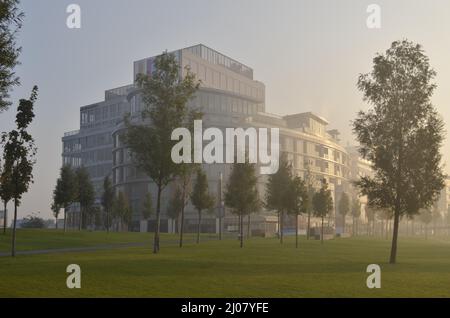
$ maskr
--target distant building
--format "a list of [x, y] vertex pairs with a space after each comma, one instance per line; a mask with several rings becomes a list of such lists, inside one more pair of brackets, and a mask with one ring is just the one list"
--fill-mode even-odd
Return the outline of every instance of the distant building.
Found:
[[[340, 143], [338, 130], [328, 129], [329, 121], [311, 112], [306, 112], [285, 116], [270, 114], [265, 111], [265, 85], [253, 78], [253, 70], [241, 63], [203, 45], [197, 45], [173, 52], [183, 70], [181, 76], [185, 76], [185, 67], [189, 67], [201, 82], [200, 89], [189, 105], [201, 108], [204, 114], [203, 128], [216, 127], [220, 129], [239, 127], [245, 128], [249, 127], [280, 128], [280, 151], [286, 154], [297, 174], [304, 177], [309, 169], [316, 182], [315, 186], [319, 188], [321, 179], [325, 178], [329, 182], [334, 200], [343, 190], [347, 191], [352, 173], [353, 162], [348, 152]], [[96, 204], [100, 203], [104, 176], [110, 176], [116, 191], [123, 191], [128, 197], [133, 209], [133, 230], [144, 229], [153, 230], [155, 222], [152, 218], [146, 226], [141, 225], [141, 211], [145, 194], [149, 192], [156, 198], [155, 186], [146, 175], [132, 164], [128, 151], [118, 138], [125, 130], [123, 116], [129, 112], [132, 121], [139, 121], [143, 103], [134, 83], [126, 86], [106, 91], [104, 101], [80, 108], [80, 129], [74, 132], [66, 133], [62, 139], [63, 145], [63, 164], [70, 164], [75, 167], [83, 165], [88, 169], [96, 191]], [[218, 198], [220, 178], [223, 175], [222, 186], [223, 193], [231, 168], [230, 164], [204, 164], [203, 168], [207, 174], [211, 193]], [[172, 195], [170, 187], [163, 193], [161, 227], [161, 231], [174, 231], [174, 222], [167, 217], [166, 206]], [[252, 228], [273, 228], [273, 211], [263, 211], [258, 217], [254, 217]], [[149, 74], [154, 68], [154, 56], [134, 62], [134, 76], [140, 73]], [[202, 228], [203, 232], [214, 232], [218, 230], [217, 214], [205, 216]], [[195, 230], [197, 214], [189, 204], [186, 210], [186, 231]], [[225, 210], [224, 230], [232, 231], [237, 225], [237, 219]], [[80, 207], [74, 204], [68, 214], [68, 226], [76, 226]], [[264, 198], [266, 176], [260, 176], [259, 181], [259, 194]], [[337, 219], [335, 211], [328, 221], [329, 226], [334, 226]], [[295, 224], [289, 217], [286, 223], [293, 228]], [[305, 218], [300, 221], [305, 225]]]

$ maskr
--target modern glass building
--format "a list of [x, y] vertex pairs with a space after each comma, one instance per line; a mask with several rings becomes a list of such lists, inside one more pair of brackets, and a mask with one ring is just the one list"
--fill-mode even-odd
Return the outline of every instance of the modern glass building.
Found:
[[[326, 178], [335, 197], [342, 191], [347, 189], [351, 166], [349, 156], [345, 148], [339, 144], [339, 131], [327, 129], [329, 124], [327, 120], [311, 112], [301, 112], [286, 117], [267, 113], [265, 105], [265, 85], [253, 78], [253, 70], [249, 67], [201, 44], [172, 52], [180, 63], [180, 76], [185, 76], [187, 67], [201, 82], [201, 86], [189, 106], [199, 108], [204, 112], [203, 128], [216, 127], [222, 130], [239, 127], [272, 128], [280, 128], [280, 150], [285, 153], [298, 174], [303, 177], [308, 170], [314, 177], [318, 186], [321, 179]], [[133, 208], [133, 230], [153, 230], [154, 220], [148, 222], [141, 222], [141, 214], [144, 196], [149, 192], [155, 197], [155, 187], [147, 176], [133, 165], [126, 145], [122, 144], [119, 136], [124, 130], [123, 116], [129, 112], [132, 120], [138, 122], [143, 105], [140, 95], [134, 88], [134, 84], [106, 91], [104, 101], [80, 108], [80, 130], [66, 134], [63, 138], [63, 163], [75, 166], [85, 165], [88, 169], [97, 192], [97, 202], [99, 203], [102, 190], [102, 183], [105, 176], [111, 176], [115, 189], [126, 194]], [[203, 168], [208, 176], [210, 193], [219, 198], [226, 184], [231, 168], [229, 164], [204, 164]], [[276, 233], [277, 220], [273, 211], [262, 211], [258, 215], [252, 216], [252, 230]], [[163, 192], [162, 220], [161, 227], [162, 231], [173, 231], [176, 227], [176, 222], [167, 216], [167, 205], [173, 194], [173, 186]], [[218, 215], [220, 199], [217, 199], [218, 205], [217, 209], [204, 217], [202, 232], [218, 232]], [[154, 56], [134, 62], [133, 74], [150, 74], [154, 68]], [[237, 220], [226, 209], [222, 230], [231, 232], [236, 230]], [[197, 214], [188, 204], [185, 225], [187, 231], [195, 229]], [[266, 176], [261, 175], [259, 179], [259, 193], [264, 198]], [[338, 218], [334, 215], [328, 220], [330, 227], [334, 227]], [[72, 215], [73, 222], [76, 223], [77, 208], [74, 204]], [[293, 226], [292, 221], [288, 219], [287, 223]]]

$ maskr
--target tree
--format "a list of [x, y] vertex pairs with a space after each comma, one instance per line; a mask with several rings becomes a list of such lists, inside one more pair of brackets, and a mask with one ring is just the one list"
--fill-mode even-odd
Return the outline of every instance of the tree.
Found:
[[28, 190], [30, 185], [33, 181], [33, 167], [35, 163], [35, 158], [37, 151], [33, 137], [27, 130], [34, 117], [33, 107], [37, 97], [38, 89], [35, 85], [29, 99], [21, 99], [17, 110], [16, 121], [17, 128], [7, 133], [2, 133], [1, 140], [4, 150], [3, 155], [4, 169], [10, 177], [10, 186], [12, 197], [14, 204], [14, 216], [12, 242], [12, 256], [15, 257], [16, 233], [17, 209], [23, 196]]
[[12, 186], [10, 172], [9, 170], [2, 169], [1, 165], [0, 168], [0, 197], [1, 201], [3, 201], [4, 210], [3, 231], [4, 236], [6, 233], [6, 228], [8, 220], [7, 206], [9, 201], [13, 199], [12, 195]]
[[328, 183], [324, 178], [322, 181], [322, 185], [319, 191], [315, 193], [313, 199], [312, 203], [313, 207], [314, 215], [321, 218], [321, 242], [323, 245], [323, 230], [324, 218], [332, 211], [333, 207], [333, 202], [331, 192], [328, 188]]
[[102, 210], [100, 206], [96, 205], [90, 208], [89, 213], [91, 220], [91, 226], [92, 226], [94, 230], [99, 228], [101, 229], [104, 223], [102, 215]]
[[175, 220], [179, 220], [181, 213], [183, 203], [182, 194], [182, 190], [177, 186], [176, 186], [172, 196], [171, 197], [168, 203], [167, 207], [167, 211], [166, 213], [169, 218]]
[[424, 225], [425, 223], [425, 236], [427, 239], [428, 235], [428, 226], [430, 222], [431, 222], [433, 218], [433, 214], [431, 210], [429, 209], [421, 209], [419, 213], [419, 219]]
[[308, 191], [304, 181], [300, 177], [296, 176], [291, 180], [291, 185], [288, 190], [288, 198], [289, 206], [287, 210], [288, 214], [295, 215], [296, 219], [296, 248], [298, 248], [298, 218], [301, 213], [306, 213], [308, 206]]
[[18, 58], [21, 51], [21, 48], [17, 46], [16, 39], [17, 33], [21, 28], [24, 15], [18, 8], [19, 0], [2, 0], [0, 3], [0, 112], [7, 109], [11, 104], [9, 100], [9, 93], [10, 89], [19, 84], [19, 79], [15, 74], [14, 69], [19, 63]]
[[243, 163], [239, 163], [233, 164], [231, 173], [226, 187], [225, 196], [225, 205], [230, 208], [233, 214], [238, 215], [239, 219], [240, 247], [243, 248], [243, 217], [248, 214], [254, 212], [257, 207], [259, 206], [260, 202], [257, 189], [257, 179], [255, 171], [255, 165], [247, 162]]
[[109, 176], [104, 177], [103, 188], [103, 192], [101, 200], [101, 203], [105, 212], [106, 216], [106, 229], [109, 234], [110, 222], [110, 215], [114, 200], [114, 190], [111, 183]]
[[292, 168], [291, 164], [287, 160], [285, 155], [281, 155], [280, 158], [279, 168], [277, 172], [268, 176], [268, 181], [266, 185], [266, 193], [265, 204], [268, 209], [272, 209], [277, 211], [279, 220], [280, 236], [280, 242], [283, 243], [284, 213], [288, 210], [290, 206], [289, 197], [289, 189], [292, 183]]
[[383, 231], [385, 232], [387, 240], [389, 235], [388, 231], [389, 221], [392, 219], [393, 215], [392, 211], [388, 209], [378, 209], [377, 211], [377, 215], [379, 219], [380, 219], [382, 223], [381, 230], [381, 236], [383, 236]]
[[123, 215], [123, 221], [126, 225], [127, 229], [127, 231], [130, 231], [132, 223], [133, 211], [133, 210], [132, 206], [127, 197], [125, 197], [126, 201], [125, 200], [126, 204], [125, 209]]
[[379, 54], [373, 59], [374, 65], [371, 73], [359, 76], [357, 88], [364, 93], [364, 100], [373, 106], [366, 112], [360, 111], [353, 125], [353, 130], [361, 146], [359, 150], [363, 158], [373, 162], [374, 177], [363, 177], [355, 183], [360, 189], [361, 193], [367, 195], [369, 202], [381, 208], [388, 208], [394, 212], [394, 224], [390, 260], [391, 265], [396, 262], [399, 222], [402, 215], [415, 215], [422, 208], [429, 207], [435, 200], [444, 185], [444, 175], [442, 171], [440, 149], [443, 139], [443, 122], [431, 103], [431, 97], [436, 87], [432, 81], [436, 74], [429, 64], [429, 60], [420, 45], [405, 40], [393, 42], [385, 54]]
[[365, 210], [368, 223], [367, 228], [367, 235], [369, 235], [370, 231], [370, 223], [372, 223], [372, 235], [374, 235], [375, 224], [375, 220], [376, 210], [375, 208], [369, 205], [366, 205]]
[[342, 217], [343, 221], [343, 231], [345, 234], [345, 230], [346, 216], [350, 211], [350, 200], [348, 194], [344, 192], [342, 192], [338, 205], [338, 211]]
[[125, 212], [127, 208], [127, 203], [126, 198], [123, 192], [119, 191], [116, 197], [114, 198], [112, 210], [113, 219], [116, 226], [117, 231], [121, 230], [123, 226], [123, 220]]
[[44, 219], [35, 214], [33, 214], [24, 218], [21, 224], [22, 229], [23, 228], [34, 229], [41, 229], [46, 227], [46, 223]]
[[89, 173], [87, 169], [83, 165], [75, 171], [77, 186], [77, 193], [78, 197], [77, 199], [80, 205], [80, 209], [79, 228], [80, 232], [86, 225], [86, 221], [85, 219], [87, 214], [94, 203], [95, 199], [95, 193], [94, 188], [90, 179]]
[[431, 211], [432, 213], [433, 231], [433, 235], [436, 235], [436, 224], [440, 222], [442, 217], [441, 212], [439, 207], [438, 202], [435, 202], [432, 207]]
[[215, 200], [213, 196], [209, 194], [208, 189], [208, 182], [206, 174], [204, 173], [202, 169], [197, 169], [196, 178], [195, 182], [191, 196], [191, 201], [193, 205], [197, 210], [198, 214], [197, 241], [197, 245], [200, 239], [201, 221], [202, 211], [210, 209], [214, 207]]
[[119, 191], [117, 195], [114, 200], [112, 208], [112, 212], [115, 224], [118, 231], [122, 231], [125, 224], [128, 231], [132, 221], [133, 210], [128, 198], [124, 192]]
[[58, 219], [60, 212], [61, 208], [53, 199], [52, 205], [51, 203], [51, 208], [53, 215], [55, 218], [55, 228], [58, 229]]
[[357, 219], [358, 221], [361, 215], [361, 205], [360, 201], [358, 197], [354, 197], [352, 201], [351, 208], [351, 213], [353, 221], [352, 223], [353, 227], [353, 234], [356, 235], [358, 234], [358, 228]]
[[179, 177], [176, 181], [177, 185], [176, 184], [178, 195], [179, 195], [178, 202], [178, 206], [175, 211], [178, 211], [180, 220], [179, 229], [180, 238], [179, 239], [179, 247], [181, 248], [183, 245], [184, 223], [185, 215], [185, 208], [187, 204], [192, 191], [191, 186], [191, 180], [194, 169], [201, 169], [196, 164], [183, 163], [180, 167]]
[[149, 220], [151, 216], [154, 212], [153, 201], [151, 193], [147, 193], [145, 196], [142, 206], [142, 218], [147, 221]]
[[172, 133], [176, 128], [189, 126], [188, 120], [192, 111], [187, 108], [186, 104], [192, 98], [199, 87], [199, 82], [195, 80], [195, 75], [188, 70], [182, 79], [180, 75], [180, 67], [174, 55], [166, 52], [154, 59], [155, 67], [151, 75], [138, 74], [137, 83], [141, 90], [143, 103], [145, 107], [142, 113], [142, 119], [147, 121], [151, 125], [137, 124], [132, 124], [130, 120], [126, 120], [126, 132], [123, 136], [124, 141], [131, 151], [131, 156], [138, 168], [145, 172], [157, 186], [156, 208], [156, 225], [153, 252], [158, 254], [159, 250], [161, 197], [162, 192], [171, 181], [179, 174], [181, 165], [177, 165], [171, 158], [171, 152], [177, 141], [171, 139]]
[[70, 165], [63, 165], [60, 170], [60, 176], [57, 181], [55, 189], [53, 193], [54, 200], [57, 205], [61, 206], [64, 210], [64, 232], [66, 232], [67, 222], [67, 210], [71, 204], [73, 204], [77, 198], [78, 194], [77, 195], [78, 190], [77, 185], [75, 173]]
[[306, 167], [305, 178], [305, 182], [307, 187], [308, 193], [308, 200], [306, 209], [308, 214], [307, 221], [307, 240], [309, 240], [310, 236], [310, 223], [311, 215], [313, 211], [312, 206], [312, 200], [315, 192], [314, 185], [315, 182], [313, 174], [312, 174], [309, 161], [308, 161], [306, 162], [305, 163]]

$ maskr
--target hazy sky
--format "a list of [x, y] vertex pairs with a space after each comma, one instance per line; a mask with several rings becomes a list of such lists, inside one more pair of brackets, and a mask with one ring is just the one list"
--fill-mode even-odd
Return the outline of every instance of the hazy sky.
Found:
[[[450, 124], [450, 1], [350, 0], [309, 1], [295, 0], [166, 0], [162, 1], [144, 0], [21, 0], [26, 17], [19, 39], [23, 52], [20, 58], [22, 64], [17, 70], [23, 85], [12, 93], [13, 100], [28, 96], [33, 85], [38, 84], [40, 91], [32, 132], [39, 148], [35, 170], [35, 183], [25, 196], [19, 212], [20, 218], [38, 210], [45, 217], [50, 217], [51, 194], [61, 163], [61, 137], [65, 131], [79, 129], [79, 107], [102, 100], [105, 89], [132, 83], [132, 61], [155, 55], [166, 49], [171, 50], [202, 43], [215, 49], [253, 68], [255, 79], [266, 84], [266, 111], [283, 115], [307, 111], [313, 111], [327, 118], [333, 128], [339, 128], [344, 143], [352, 139], [350, 121], [358, 110], [367, 108], [355, 86], [358, 74], [370, 71], [375, 52], [385, 51], [394, 40], [406, 38], [422, 44], [438, 74], [436, 81], [438, 86], [433, 100], [447, 124]], [[66, 7], [73, 2], [81, 6], [82, 28], [78, 30], [66, 28]], [[366, 7], [372, 3], [381, 5], [382, 29], [368, 29]], [[0, 115], [0, 131], [10, 130], [14, 125], [15, 106]], [[450, 162], [450, 141], [444, 146], [445, 159]]]

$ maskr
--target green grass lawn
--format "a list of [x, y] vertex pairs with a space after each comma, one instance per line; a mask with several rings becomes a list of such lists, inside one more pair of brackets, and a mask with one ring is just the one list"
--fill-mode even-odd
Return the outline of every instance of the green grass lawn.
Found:
[[[94, 251], [22, 256], [0, 258], [0, 297], [11, 297], [171, 297], [450, 297], [450, 240], [400, 238], [397, 266], [387, 264], [390, 242], [386, 240], [366, 238], [337, 239], [325, 242], [301, 240], [299, 249], [295, 249], [293, 238], [289, 236], [283, 246], [275, 239], [251, 238], [241, 250], [237, 241], [230, 239], [221, 241], [209, 240], [197, 245], [189, 242], [182, 250], [174, 244], [164, 244], [159, 255], [151, 254], [151, 233], [111, 233], [105, 239], [106, 233], [73, 232], [60, 239], [61, 234], [49, 231], [26, 231], [18, 233], [22, 248], [74, 247], [103, 244], [148, 241], [146, 246]], [[73, 263], [81, 265], [82, 274], [82, 289], [72, 291], [66, 287], [66, 266]], [[372, 263], [380, 264], [382, 271], [382, 289], [367, 289], [366, 284], [366, 266]], [[165, 235], [163, 241], [177, 240], [175, 236]], [[1, 240], [0, 251], [8, 244]]]
[[[153, 241], [153, 233], [123, 232], [108, 232], [72, 231], [68, 231], [65, 233], [61, 230], [52, 230], [19, 229], [16, 240], [17, 251], [43, 250], [48, 249], [71, 248], [76, 248], [100, 246], [111, 245], [116, 245], [136, 243], [146, 243], [151, 244]], [[11, 246], [11, 231], [8, 230], [5, 236], [1, 229], [0, 234], [0, 252], [10, 252]], [[162, 233], [163, 243], [172, 244], [177, 244], [178, 238], [172, 235], [169, 235]], [[185, 237], [187, 242], [193, 242], [195, 235], [188, 233]], [[207, 239], [211, 235], [204, 235]]]

